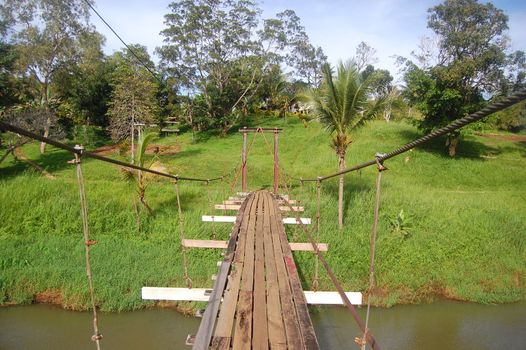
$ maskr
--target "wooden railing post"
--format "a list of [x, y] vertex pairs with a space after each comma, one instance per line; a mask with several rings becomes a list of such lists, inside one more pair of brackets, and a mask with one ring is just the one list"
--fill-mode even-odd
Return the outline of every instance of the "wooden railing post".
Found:
[[247, 132], [242, 132], [243, 136], [242, 158], [242, 192], [247, 192]]
[[274, 194], [278, 194], [279, 173], [279, 155], [278, 157], [279, 149], [278, 139], [279, 137], [279, 130], [275, 128], [274, 135]]

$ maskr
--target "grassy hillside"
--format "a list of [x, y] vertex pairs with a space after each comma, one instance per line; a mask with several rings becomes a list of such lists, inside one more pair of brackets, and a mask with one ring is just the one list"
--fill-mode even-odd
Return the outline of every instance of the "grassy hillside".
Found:
[[[440, 141], [385, 162], [390, 171], [384, 172], [377, 252], [377, 278], [376, 303], [384, 305], [423, 301], [438, 296], [486, 303], [515, 301], [526, 297], [526, 230], [525, 143], [469, 135], [460, 146], [458, 158], [452, 160], [443, 155]], [[0, 165], [0, 303], [21, 303], [39, 300], [59, 302], [67, 307], [81, 309], [87, 305], [87, 283], [85, 277], [80, 211], [74, 167], [66, 162], [73, 156], [52, 147], [43, 157], [38, 154], [38, 144], [31, 144], [22, 149], [26, 155], [55, 175], [55, 181], [45, 178], [24, 163], [15, 163], [10, 157]], [[135, 191], [115, 166], [88, 159], [83, 162], [89, 210], [91, 235], [99, 242], [92, 250], [93, 269], [98, 300], [103, 310], [126, 310], [140, 308], [148, 304], [140, 300], [140, 287], [145, 286], [184, 286], [174, 184], [158, 179], [148, 187], [146, 197], [156, 216], [140, 215], [140, 228], [134, 209]], [[337, 179], [322, 184], [321, 230], [317, 239], [330, 245], [327, 259], [347, 290], [365, 291], [367, 287], [369, 236], [372, 222], [375, 169], [370, 168], [346, 176], [345, 227], [341, 232], [337, 228]], [[155, 144], [177, 147], [177, 154], [158, 156], [173, 173], [207, 178], [229, 172], [240, 160], [241, 135], [234, 132], [223, 139], [203, 132], [194, 143], [190, 133], [158, 139]], [[251, 125], [284, 127], [280, 142], [280, 161], [286, 172], [295, 177], [314, 177], [336, 171], [337, 157], [329, 146], [329, 137], [318, 124], [305, 126], [298, 120], [261, 119], [252, 121]], [[215, 232], [217, 239], [227, 239], [231, 225], [200, 222], [200, 215], [214, 213], [211, 206], [232, 193], [234, 175], [224, 181], [212, 184], [182, 183], [180, 187], [186, 238], [210, 239]], [[347, 164], [352, 165], [372, 158], [376, 152], [388, 151], [419, 136], [411, 125], [377, 121], [360, 130], [349, 149]], [[250, 190], [272, 186], [272, 157], [263, 137], [259, 134], [250, 150], [248, 175]], [[216, 272], [216, 262], [222, 258], [218, 250], [189, 250], [189, 271], [195, 287], [212, 287], [210, 276]], [[292, 193], [306, 208], [305, 217], [315, 217], [315, 189], [312, 183], [303, 187], [293, 182]], [[295, 253], [305, 289], [310, 289], [314, 266], [312, 253]], [[401, 225], [405, 232], [394, 229], [391, 223], [402, 209], [407, 219]], [[297, 227], [287, 227], [291, 240], [306, 241]], [[324, 272], [320, 271], [322, 290], [334, 289]], [[239, 181], [233, 191], [239, 190]]]

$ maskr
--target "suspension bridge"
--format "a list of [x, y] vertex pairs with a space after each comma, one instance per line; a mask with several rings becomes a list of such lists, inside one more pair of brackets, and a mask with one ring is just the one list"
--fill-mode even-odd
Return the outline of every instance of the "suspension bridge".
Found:
[[[367, 310], [365, 322], [356, 311], [352, 303], [361, 303], [361, 295], [345, 292], [326, 260], [323, 253], [329, 247], [316, 242], [310, 230], [306, 226], [311, 220], [299, 217], [303, 208], [296, 206], [285, 183], [286, 196], [278, 193], [279, 166], [277, 129], [258, 129], [252, 130], [241, 130], [245, 136], [247, 132], [263, 133], [274, 132], [274, 191], [247, 192], [246, 166], [249, 149], [244, 135], [242, 164], [240, 168], [243, 192], [214, 207], [224, 210], [237, 210], [237, 216], [204, 216], [203, 221], [234, 223], [229, 241], [204, 241], [186, 240], [181, 229], [181, 245], [183, 252], [192, 247], [225, 249], [212, 290], [193, 288], [185, 266], [185, 277], [189, 288], [167, 289], [151, 287], [143, 289], [143, 298], [148, 299], [191, 300], [208, 302], [196, 335], [186, 340], [195, 349], [305, 349], [316, 349], [320, 347], [306, 306], [310, 303], [339, 303], [344, 305], [351, 313], [363, 335], [355, 340], [364, 350], [367, 343], [375, 350], [381, 348], [368, 326], [371, 299], [367, 299]], [[181, 206], [179, 192], [179, 181], [196, 181], [206, 183], [221, 180], [227, 175], [209, 179], [189, 177], [171, 174], [141, 167], [86, 151], [81, 147], [74, 147], [36, 134], [30, 131], [0, 121], [0, 131], [12, 132], [28, 138], [50, 144], [74, 154], [79, 188], [86, 262], [86, 272], [89, 283], [93, 315], [93, 340], [99, 350], [102, 337], [99, 328], [90, 260], [90, 247], [97, 242], [90, 240], [87, 207], [81, 163], [83, 156], [171, 179], [175, 182], [179, 214], [181, 218]], [[316, 182], [318, 198], [315, 230], [319, 225], [319, 197], [321, 182], [369, 166], [377, 166], [376, 193], [371, 238], [369, 291], [373, 288], [376, 233], [380, 203], [381, 173], [386, 169], [383, 162], [440, 136], [444, 135], [526, 99], [526, 90], [522, 90], [507, 98], [488, 106], [480, 111], [456, 120], [451, 124], [388, 153], [377, 153], [374, 159], [336, 173], [311, 179], [292, 179], [302, 182]], [[337, 291], [337, 300], [329, 293], [303, 291], [295, 262], [292, 255], [292, 250], [308, 250], [314, 252]], [[283, 225], [288, 223], [300, 225], [309, 244], [289, 242]], [[293, 218], [283, 218], [283, 213], [293, 213]]]

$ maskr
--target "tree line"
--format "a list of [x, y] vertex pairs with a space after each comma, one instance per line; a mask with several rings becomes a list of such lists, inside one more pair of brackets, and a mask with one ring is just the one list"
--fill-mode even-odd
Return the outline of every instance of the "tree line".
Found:
[[[428, 26], [434, 33], [434, 37], [424, 39], [410, 57], [397, 57], [403, 78], [402, 84], [395, 84], [389, 71], [376, 68], [375, 49], [362, 41], [349, 63], [343, 62], [334, 70], [328, 64], [323, 49], [312, 44], [300, 19], [293, 10], [286, 10], [271, 18], [263, 18], [258, 2], [250, 0], [180, 0], [171, 3], [165, 16], [164, 45], [155, 49], [161, 61], [155, 65], [145, 46], [133, 45], [107, 56], [102, 49], [105, 39], [90, 23], [90, 0], [5, 0], [0, 6], [0, 118], [20, 124], [46, 136], [80, 133], [87, 126], [97, 126], [108, 130], [116, 143], [129, 137], [134, 123], [158, 124], [161, 128], [167, 120], [177, 120], [197, 131], [216, 129], [225, 134], [252, 112], [269, 111], [284, 117], [301, 98], [310, 95], [304, 102], [312, 118], [327, 123], [334, 136], [333, 144], [343, 158], [354, 127], [363, 123], [343, 116], [336, 118], [320, 115], [319, 107], [342, 101], [329, 86], [352, 81], [364, 91], [363, 102], [353, 107], [363, 121], [369, 118], [411, 118], [423, 131], [429, 131], [476, 110], [523, 87], [525, 79], [525, 54], [521, 51], [512, 52], [507, 34], [508, 17], [491, 3], [480, 3], [475, 0], [448, 0], [428, 10]], [[523, 126], [526, 114], [523, 104], [488, 119], [490, 126], [509, 130]], [[460, 134], [451, 134], [446, 141], [449, 154], [454, 155], [460, 138]], [[366, 113], [373, 105], [376, 113]]]

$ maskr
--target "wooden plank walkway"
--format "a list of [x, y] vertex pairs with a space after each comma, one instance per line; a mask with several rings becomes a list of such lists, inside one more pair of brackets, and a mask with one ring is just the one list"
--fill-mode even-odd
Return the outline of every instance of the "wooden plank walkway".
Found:
[[309, 315], [306, 301], [284, 228], [279, 205], [269, 191], [259, 191], [249, 195], [241, 206], [211, 296], [193, 345], [193, 349], [240, 349], [319, 349], [313, 326]]

